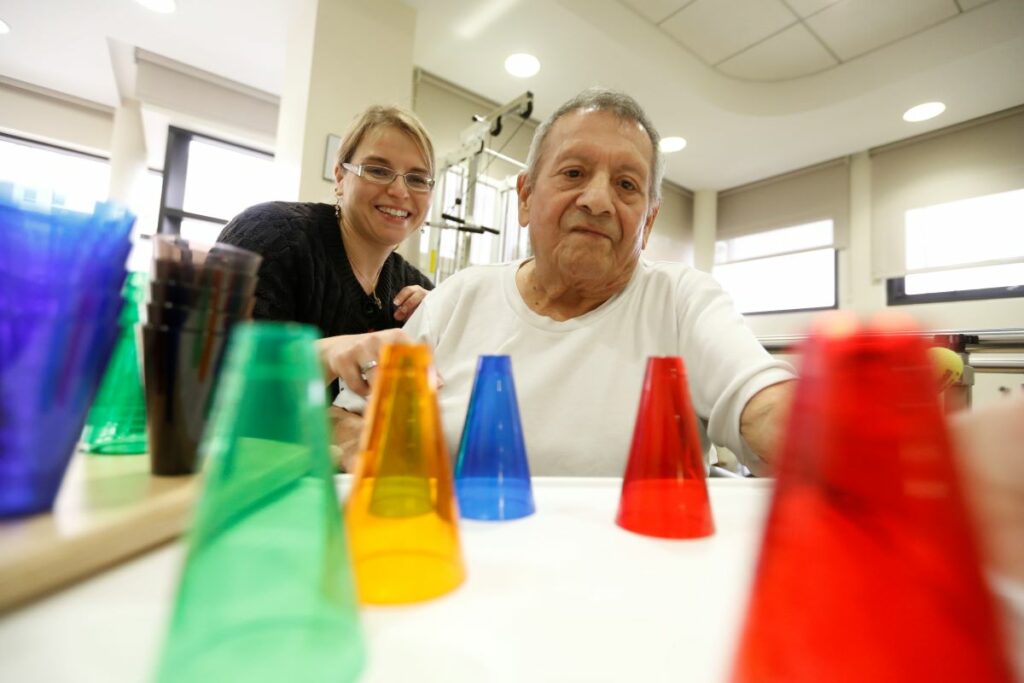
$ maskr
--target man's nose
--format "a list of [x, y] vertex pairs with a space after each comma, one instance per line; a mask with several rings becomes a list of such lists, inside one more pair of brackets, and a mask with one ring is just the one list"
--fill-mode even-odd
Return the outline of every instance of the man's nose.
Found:
[[607, 175], [598, 173], [592, 176], [583, 188], [576, 204], [593, 215], [611, 214], [613, 208], [611, 180]]

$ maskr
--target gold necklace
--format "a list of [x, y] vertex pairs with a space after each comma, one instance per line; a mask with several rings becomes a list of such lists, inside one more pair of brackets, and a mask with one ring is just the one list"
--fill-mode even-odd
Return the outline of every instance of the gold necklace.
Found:
[[[346, 247], [346, 254], [350, 267], [362, 286], [366, 288], [366, 283], [371, 283], [370, 290], [368, 295], [380, 311], [383, 307], [376, 290], [380, 274], [386, 261], [382, 262], [372, 281], [368, 278], [357, 268], [349, 255]], [[342, 238], [343, 247], [345, 233], [341, 214], [340, 201], [340, 196], [335, 205], [335, 212]]]
[[372, 283], [370, 289], [372, 291], [368, 294], [372, 299], [378, 309], [382, 309], [382, 303], [376, 291], [378, 280], [384, 264], [382, 263], [371, 282], [355, 265], [350, 258], [349, 260], [350, 267], [357, 276], [357, 278], [365, 288], [367, 282]]

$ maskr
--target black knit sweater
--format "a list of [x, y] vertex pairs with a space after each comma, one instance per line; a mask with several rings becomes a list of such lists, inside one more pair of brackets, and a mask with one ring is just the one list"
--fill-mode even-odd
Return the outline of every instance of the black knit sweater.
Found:
[[375, 291], [382, 305], [379, 309], [372, 298], [364, 292], [349, 264], [333, 205], [319, 203], [270, 202], [251, 207], [236, 216], [221, 232], [219, 241], [257, 252], [263, 256], [255, 296], [254, 318], [297, 322], [317, 325], [325, 337], [399, 327], [402, 323], [395, 320], [393, 299], [404, 286], [416, 284], [432, 290], [431, 281], [396, 253], [390, 255], [382, 268]]

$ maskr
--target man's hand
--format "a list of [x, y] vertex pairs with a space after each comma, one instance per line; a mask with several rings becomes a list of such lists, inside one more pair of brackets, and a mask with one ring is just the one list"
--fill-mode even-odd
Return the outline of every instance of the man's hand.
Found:
[[[960, 412], [951, 418], [950, 426], [967, 504], [973, 515], [987, 566], [1008, 578], [1024, 583], [1024, 448], [1024, 393], [977, 410]], [[741, 434], [753, 451], [770, 463], [776, 457], [784, 429], [795, 383], [790, 381], [767, 387], [751, 398], [741, 415]]]
[[758, 392], [748, 401], [741, 414], [740, 423], [740, 434], [751, 450], [769, 464], [774, 463], [780, 444], [781, 438], [787, 426], [787, 419], [795, 385], [794, 379], [768, 386]]
[[395, 320], [404, 321], [410, 317], [428, 293], [429, 291], [418, 285], [409, 285], [400, 290], [393, 302], [396, 307], [394, 314]]
[[332, 461], [335, 466], [343, 471], [351, 473], [355, 471], [358, 461], [360, 441], [364, 420], [363, 416], [349, 412], [335, 406], [330, 406], [329, 412], [332, 428]]
[[376, 363], [379, 357], [380, 351], [387, 344], [412, 343], [412, 339], [399, 328], [355, 335], [343, 335], [317, 340], [317, 350], [329, 381], [340, 377], [351, 390], [364, 397], [369, 394], [373, 373], [372, 369], [364, 373], [363, 369], [370, 363]]
[[1009, 578], [1024, 582], [1024, 393], [975, 410], [961, 412], [951, 418], [950, 423], [966, 497], [974, 516], [984, 555], [990, 568]]

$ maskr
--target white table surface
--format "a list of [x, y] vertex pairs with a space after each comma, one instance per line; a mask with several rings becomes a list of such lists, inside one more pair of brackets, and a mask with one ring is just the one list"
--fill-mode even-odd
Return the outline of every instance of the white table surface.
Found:
[[[686, 681], [713, 683], [727, 679], [770, 494], [770, 481], [708, 479], [717, 533], [708, 539], [679, 541], [654, 539], [629, 533], [614, 524], [620, 487], [620, 479], [534, 479], [537, 513], [527, 519], [501, 523], [461, 521], [461, 536], [468, 573], [467, 581], [452, 593], [429, 602], [399, 607], [363, 607], [361, 613], [369, 660], [361, 681], [515, 682]], [[0, 618], [0, 680], [13, 682], [132, 682], [150, 680], [169, 617], [184, 549], [175, 542]], [[347, 489], [347, 477], [339, 477], [339, 492]]]

